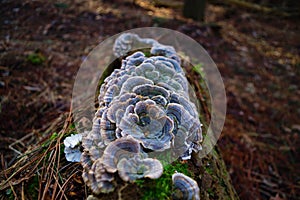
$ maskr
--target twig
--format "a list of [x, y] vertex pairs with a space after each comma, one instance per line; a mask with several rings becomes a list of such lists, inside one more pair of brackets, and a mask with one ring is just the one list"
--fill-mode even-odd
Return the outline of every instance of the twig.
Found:
[[14, 148], [13, 147], [14, 145], [19, 144], [20, 144], [24, 147], [27, 146], [23, 143], [23, 139], [24, 140], [32, 136], [33, 134], [33, 132], [29, 133], [31, 134], [28, 134], [12, 143], [12, 144], [9, 145], [9, 149], [13, 150], [15, 152], [20, 155], [22, 155], [22, 153]]
[[[8, 183], [16, 199], [18, 199], [17, 196], [16, 192], [15, 192], [13, 187], [9, 181]], [[7, 180], [7, 175], [4, 169], [4, 175]], [[3, 156], [2, 154], [2, 158], [3, 160]]]
[[121, 194], [124, 189], [128, 186], [128, 183], [124, 183], [126, 184], [124, 185], [119, 189], [118, 194], [118, 200], [122, 200], [122, 196], [121, 198], [122, 194]]
[[24, 189], [24, 182], [22, 182], [22, 186], [21, 195], [22, 200], [25, 200]]
[[[9, 185], [9, 184], [16, 185], [20, 183], [25, 180], [27, 180], [31, 177], [35, 170], [42, 160], [41, 158], [45, 156], [45, 153], [41, 155], [34, 158], [31, 161], [19, 168], [16, 167], [20, 165], [26, 158], [24, 158], [24, 157], [18, 161], [15, 165], [9, 168], [10, 169], [14, 169], [16, 168], [19, 169], [7, 178], [6, 179], [0, 186], [0, 190], [2, 190], [10, 186]], [[30, 170], [26, 177], [20, 178], [12, 182], [10, 182], [12, 178], [13, 178], [18, 174], [24, 171], [25, 171], [25, 169], [37, 160], [39, 160], [35, 166]], [[6, 173], [6, 171], [2, 172], [5, 173]]]
[[62, 192], [62, 194], [60, 198], [61, 200], [62, 198], [65, 194], [64, 193], [64, 189], [63, 191], [64, 188], [71, 179], [71, 177], [72, 179], [74, 175], [75, 176], [77, 172], [76, 172], [72, 174], [64, 183], [61, 187], [62, 191], [61, 189], [56, 196], [56, 200], [61, 192]]

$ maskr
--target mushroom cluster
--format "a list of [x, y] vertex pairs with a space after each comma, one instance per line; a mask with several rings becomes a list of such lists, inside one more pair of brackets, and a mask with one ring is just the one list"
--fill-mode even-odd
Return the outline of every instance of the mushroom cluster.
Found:
[[[132, 181], [145, 177], [154, 179], [160, 177], [163, 171], [162, 164], [157, 155], [167, 152], [172, 158], [185, 160], [190, 159], [192, 151], [198, 152], [201, 148], [202, 135], [201, 126], [196, 108], [189, 98], [188, 83], [180, 63], [180, 59], [175, 50], [172, 46], [163, 45], [152, 39], [144, 39], [135, 34], [128, 33], [120, 36], [115, 42], [114, 51], [116, 56], [123, 56], [122, 64], [120, 69], [116, 69], [103, 82], [98, 99], [99, 107], [93, 120], [93, 126], [91, 131], [82, 135], [82, 142], [83, 152], [81, 156], [81, 161], [83, 168], [83, 179], [95, 194], [114, 191], [114, 174], [118, 173], [123, 181]], [[138, 51], [126, 57], [124, 56], [137, 44], [151, 45], [150, 56], [142, 52]]]

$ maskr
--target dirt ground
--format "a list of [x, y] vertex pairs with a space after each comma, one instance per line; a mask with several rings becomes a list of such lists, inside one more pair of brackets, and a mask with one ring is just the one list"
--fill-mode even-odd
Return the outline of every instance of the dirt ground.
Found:
[[156, 26], [177, 30], [195, 39], [207, 50], [219, 68], [225, 84], [227, 97], [227, 116], [222, 135], [218, 143], [234, 185], [241, 199], [266, 199], [270, 200], [297, 199], [300, 195], [300, 160], [299, 156], [300, 140], [300, 91], [299, 87], [300, 75], [300, 34], [299, 19], [269, 15], [223, 4], [208, 4], [205, 23], [200, 24], [183, 18], [178, 8], [156, 7], [148, 1], [92, 1], [74, 0], [54, 1], [2, 0], [0, 8], [0, 115], [0, 138], [1, 170], [8, 167], [14, 162], [19, 151], [26, 150], [27, 146], [39, 140], [49, 133], [61, 128], [58, 124], [65, 119], [70, 106], [73, 82], [82, 61], [94, 47], [106, 38], [123, 31], [137, 27]]

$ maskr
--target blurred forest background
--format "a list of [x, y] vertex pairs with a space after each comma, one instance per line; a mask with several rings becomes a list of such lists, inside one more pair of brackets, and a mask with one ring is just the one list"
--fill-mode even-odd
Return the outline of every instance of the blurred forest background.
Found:
[[123, 31], [134, 28], [150, 26], [164, 27], [179, 31], [193, 38], [206, 49], [217, 65], [225, 83], [227, 98], [227, 116], [223, 132], [218, 143], [232, 180], [240, 199], [265, 199], [269, 200], [300, 199], [300, 160], [299, 156], [300, 142], [300, 84], [300, 0], [207, 0], [202, 22], [184, 17], [182, 13], [184, 1], [160, 0], [52, 0], [48, 1], [36, 0], [1, 0], [0, 7], [0, 143], [1, 171], [12, 165], [19, 154], [25, 151], [28, 147], [53, 132], [60, 130], [70, 108], [72, 88], [78, 68], [83, 60], [94, 47], [106, 38]]

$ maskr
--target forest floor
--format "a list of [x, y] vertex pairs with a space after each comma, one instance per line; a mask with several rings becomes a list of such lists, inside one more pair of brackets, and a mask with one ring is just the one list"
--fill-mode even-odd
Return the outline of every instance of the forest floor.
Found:
[[299, 155], [300, 141], [300, 87], [300, 34], [299, 19], [286, 18], [264, 14], [222, 4], [208, 4], [205, 23], [197, 23], [182, 17], [179, 8], [157, 7], [147, 1], [136, 0], [135, 4], [129, 1], [85, 1], [81, 0], [71, 1], [56, 1], [2, 0], [0, 8], [0, 95], [0, 138], [1, 171], [14, 163], [19, 151], [25, 151], [28, 146], [48, 134], [61, 129], [58, 125], [66, 119], [70, 106], [72, 89], [76, 74], [82, 61], [97, 44], [110, 36], [132, 28], [151, 26], [164, 27], [179, 31], [195, 39], [206, 49], [217, 65], [224, 81], [227, 97], [227, 116], [222, 135], [218, 143], [233, 183], [241, 199], [295, 199], [300, 196], [300, 159]]

